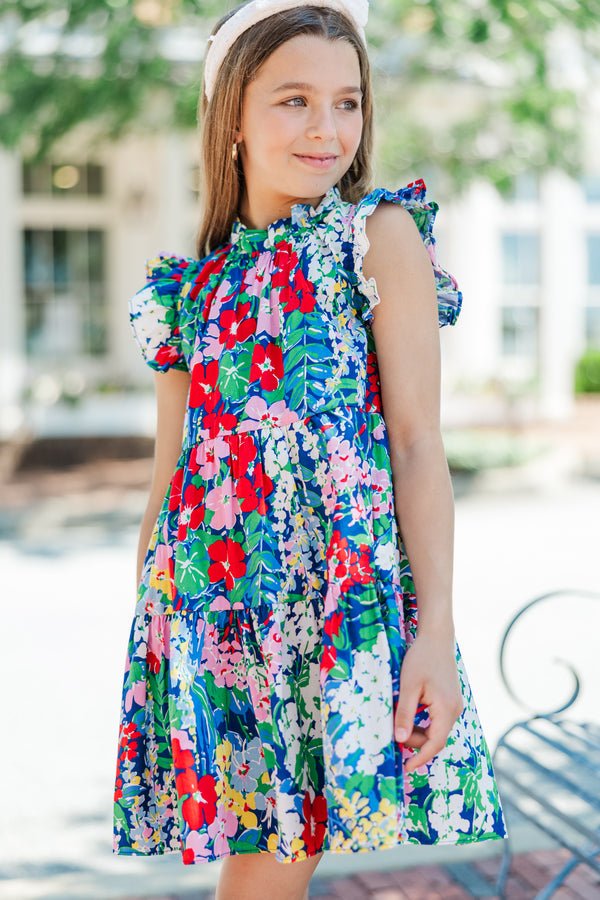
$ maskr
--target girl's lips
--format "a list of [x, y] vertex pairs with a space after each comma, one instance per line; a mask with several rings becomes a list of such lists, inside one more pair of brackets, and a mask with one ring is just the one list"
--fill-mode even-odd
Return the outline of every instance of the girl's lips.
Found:
[[300, 160], [314, 168], [322, 169], [326, 169], [332, 166], [336, 162], [336, 157], [332, 156], [321, 158], [306, 156], [295, 154]]

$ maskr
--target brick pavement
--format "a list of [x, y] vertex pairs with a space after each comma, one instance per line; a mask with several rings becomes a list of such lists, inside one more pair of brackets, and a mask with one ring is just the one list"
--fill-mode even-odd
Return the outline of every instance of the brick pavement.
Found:
[[[501, 861], [501, 855], [470, 863], [413, 866], [387, 872], [360, 873], [350, 878], [339, 878], [318, 882], [315, 874], [310, 894], [311, 900], [467, 900], [474, 897], [484, 897], [488, 900], [499, 900], [494, 888]], [[506, 900], [533, 900], [536, 894], [561, 868], [570, 855], [565, 849], [559, 848], [517, 854], [513, 857], [506, 892]], [[555, 900], [600, 900], [600, 876], [583, 866], [570, 873], [565, 885], [554, 894]], [[214, 895], [209, 894], [201, 900], [213, 900]]]
[[[469, 900], [474, 897], [489, 900], [500, 900], [494, 889], [502, 854], [471, 863], [422, 865], [387, 871], [362, 872], [346, 877], [319, 878], [317, 874], [313, 877], [309, 892], [310, 900]], [[559, 871], [571, 855], [562, 848], [531, 851], [514, 855], [506, 888], [505, 900], [533, 900], [539, 890]], [[600, 877], [583, 865], [570, 873], [565, 883], [553, 896], [556, 900], [600, 900]], [[152, 898], [158, 900], [214, 900], [215, 895], [213, 890], [202, 893], [171, 894]], [[140, 896], [126, 900], [146, 900]]]

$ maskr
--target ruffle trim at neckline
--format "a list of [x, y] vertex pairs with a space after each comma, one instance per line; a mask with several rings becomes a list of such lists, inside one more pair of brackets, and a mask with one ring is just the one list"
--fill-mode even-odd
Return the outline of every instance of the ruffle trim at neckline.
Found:
[[341, 202], [341, 195], [338, 187], [334, 185], [329, 189], [315, 208], [309, 203], [300, 202], [292, 205], [291, 212], [289, 216], [279, 218], [271, 223], [264, 229], [252, 229], [247, 226], [236, 216], [232, 224], [230, 235], [230, 243], [251, 249], [273, 247], [277, 239], [285, 235], [289, 230], [307, 228], [319, 224], [325, 220], [333, 209]]

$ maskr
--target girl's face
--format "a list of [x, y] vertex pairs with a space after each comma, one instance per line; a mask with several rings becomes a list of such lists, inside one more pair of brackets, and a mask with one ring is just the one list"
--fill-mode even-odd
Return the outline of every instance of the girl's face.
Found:
[[[289, 211], [290, 204], [299, 201], [317, 204], [330, 187], [337, 183], [350, 167], [358, 149], [362, 133], [361, 84], [359, 60], [355, 49], [345, 40], [330, 41], [314, 35], [298, 35], [276, 49], [244, 90], [241, 129], [236, 135], [248, 193], [242, 204], [260, 228]], [[310, 155], [334, 157], [319, 163], [302, 158]]]

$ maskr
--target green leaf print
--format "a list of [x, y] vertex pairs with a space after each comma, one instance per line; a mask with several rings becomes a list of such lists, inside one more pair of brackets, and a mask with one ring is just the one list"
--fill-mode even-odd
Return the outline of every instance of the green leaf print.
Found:
[[114, 817], [119, 826], [123, 829], [127, 837], [126, 843], [130, 842], [129, 841], [129, 835], [130, 831], [127, 818], [124, 811], [118, 801], [114, 806]]
[[356, 772], [347, 779], [346, 793], [350, 795], [357, 791], [364, 797], [369, 797], [375, 786], [375, 779], [373, 775], [366, 776]]
[[252, 843], [245, 841], [238, 841], [229, 839], [229, 844], [231, 848], [231, 853], [249, 853], [256, 852], [256, 845]]
[[379, 788], [382, 799], [386, 799], [393, 804], [396, 802], [398, 795], [397, 783], [395, 777], [388, 777], [380, 779]]
[[183, 541], [177, 544], [175, 558], [175, 565], [177, 569], [177, 580], [182, 590], [195, 596], [199, 594], [209, 583], [207, 572], [210, 561], [207, 557], [205, 541], [200, 539], [194, 539], [189, 543]]
[[144, 676], [141, 663], [135, 660], [133, 660], [130, 667], [129, 678], [130, 683], [134, 683], [141, 680]]
[[412, 831], [419, 831], [426, 835], [429, 835], [429, 827], [426, 809], [415, 804], [411, 803], [408, 808], [408, 816]]
[[311, 784], [318, 784], [318, 773], [317, 760], [322, 754], [323, 750], [322, 737], [314, 738], [307, 743], [305, 749], [304, 761]]
[[464, 796], [464, 805], [467, 810], [476, 805], [480, 809], [484, 809], [484, 805], [482, 801], [479, 785], [481, 782], [482, 775], [480, 762], [478, 762], [476, 769], [465, 773], [462, 769], [458, 771], [459, 777], [460, 789]]
[[228, 351], [224, 352], [219, 361], [219, 386], [223, 393], [235, 400], [244, 397], [247, 391], [252, 352], [252, 348], [241, 348], [237, 346], [235, 354]]
[[247, 843], [248, 845], [256, 847], [258, 844], [262, 836], [262, 830], [257, 828], [253, 829], [248, 829], [243, 832], [240, 836], [239, 840], [238, 845], [243, 842]]

